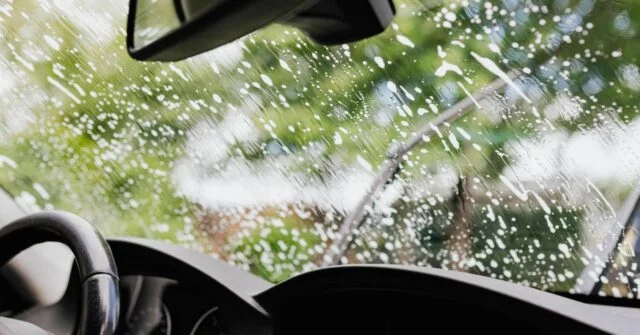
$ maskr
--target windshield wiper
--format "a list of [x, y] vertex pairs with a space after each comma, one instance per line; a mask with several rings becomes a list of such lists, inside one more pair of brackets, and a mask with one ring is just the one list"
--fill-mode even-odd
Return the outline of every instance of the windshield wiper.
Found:
[[[437, 132], [438, 127], [446, 123], [452, 122], [474, 110], [478, 102], [495, 93], [505, 88], [508, 84], [505, 80], [499, 78], [472, 96], [468, 96], [443, 112], [430, 121], [414, 134], [411, 138], [401, 145], [393, 147], [387, 154], [387, 159], [382, 165], [371, 186], [356, 206], [346, 218], [339, 230], [333, 242], [324, 257], [322, 266], [338, 265], [341, 258], [346, 251], [353, 237], [354, 232], [365, 222], [367, 206], [375, 201], [376, 196], [399, 174], [405, 155], [420, 143], [424, 143], [424, 139]], [[509, 72], [508, 77], [512, 80], [517, 77], [517, 72]]]
[[[615, 216], [609, 223], [609, 227], [604, 231], [608, 232], [603, 241], [591, 241], [590, 245], [586, 245], [584, 249], [589, 250], [588, 254], [589, 261], [581, 273], [572, 289], [577, 293], [586, 293], [590, 295], [597, 295], [601, 289], [603, 284], [602, 278], [606, 277], [614, 263], [620, 247], [629, 233], [633, 233], [635, 229], [634, 225], [640, 222], [640, 184], [637, 184], [625, 200], [622, 207]], [[628, 284], [633, 285], [632, 279]], [[624, 221], [624, 225], [620, 224]]]

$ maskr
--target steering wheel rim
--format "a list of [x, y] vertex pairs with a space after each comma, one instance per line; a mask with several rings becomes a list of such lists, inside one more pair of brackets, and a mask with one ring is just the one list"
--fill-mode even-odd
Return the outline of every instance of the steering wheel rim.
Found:
[[90, 223], [78, 216], [70, 213], [57, 211], [32, 214], [16, 220], [0, 229], [0, 265], [4, 264], [22, 251], [36, 244], [47, 242], [59, 242], [68, 246], [74, 254], [79, 273], [82, 290], [80, 307], [81, 311], [77, 329], [77, 334], [88, 334], [111, 335], [116, 331], [119, 313], [119, 290], [117, 269], [109, 246], [102, 236]]

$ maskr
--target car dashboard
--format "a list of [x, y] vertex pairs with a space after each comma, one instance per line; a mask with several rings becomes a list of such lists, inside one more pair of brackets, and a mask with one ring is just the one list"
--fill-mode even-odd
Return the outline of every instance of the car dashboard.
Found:
[[[538, 333], [635, 334], [640, 324], [640, 309], [589, 304], [527, 287], [466, 273], [414, 267], [373, 265], [331, 267], [302, 274], [275, 285], [242, 270], [198, 252], [162, 242], [142, 239], [127, 238], [108, 240], [120, 274], [121, 305], [118, 334], [280, 334], [420, 334], [433, 331], [459, 332], [467, 330], [497, 333]], [[72, 273], [67, 292], [59, 302], [51, 306], [33, 309], [13, 316], [50, 330], [55, 334], [73, 334], [77, 304], [76, 284]]]

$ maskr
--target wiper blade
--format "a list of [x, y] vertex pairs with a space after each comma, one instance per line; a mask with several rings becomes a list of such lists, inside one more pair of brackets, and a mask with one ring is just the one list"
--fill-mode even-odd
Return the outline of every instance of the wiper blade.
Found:
[[[472, 96], [468, 96], [432, 119], [403, 144], [392, 148], [388, 153], [387, 158], [373, 182], [361, 200], [346, 218], [339, 230], [332, 244], [323, 258], [323, 266], [337, 265], [347, 249], [353, 237], [354, 232], [364, 223], [366, 209], [369, 204], [374, 202], [375, 197], [388, 185], [388, 181], [395, 178], [401, 170], [401, 164], [406, 154], [419, 144], [424, 143], [423, 139], [435, 134], [439, 126], [456, 120], [474, 110], [478, 102], [495, 93], [505, 88], [508, 84], [505, 80], [499, 78]], [[511, 72], [506, 75], [512, 80], [518, 76], [517, 72]]]
[[601, 289], [603, 284], [601, 279], [607, 276], [612, 267], [618, 253], [618, 248], [621, 246], [629, 232], [634, 229], [633, 225], [640, 217], [640, 183], [636, 186], [627, 197], [621, 208], [615, 216], [609, 223], [609, 227], [605, 231], [609, 232], [602, 241], [595, 240], [583, 248], [589, 251], [587, 257], [589, 261], [581, 273], [573, 287], [572, 291], [576, 293], [584, 293], [592, 295], [597, 295]]

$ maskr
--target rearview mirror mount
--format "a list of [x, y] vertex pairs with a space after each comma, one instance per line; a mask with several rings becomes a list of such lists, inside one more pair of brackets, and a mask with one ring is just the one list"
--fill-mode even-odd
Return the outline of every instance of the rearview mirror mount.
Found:
[[301, 29], [318, 43], [325, 45], [348, 43], [371, 37], [385, 30], [395, 16], [395, 9], [392, 0], [130, 0], [130, 4], [127, 28], [127, 46], [129, 54], [135, 59], [146, 61], [178, 61], [211, 50], [235, 40], [271, 23], [280, 23]]

